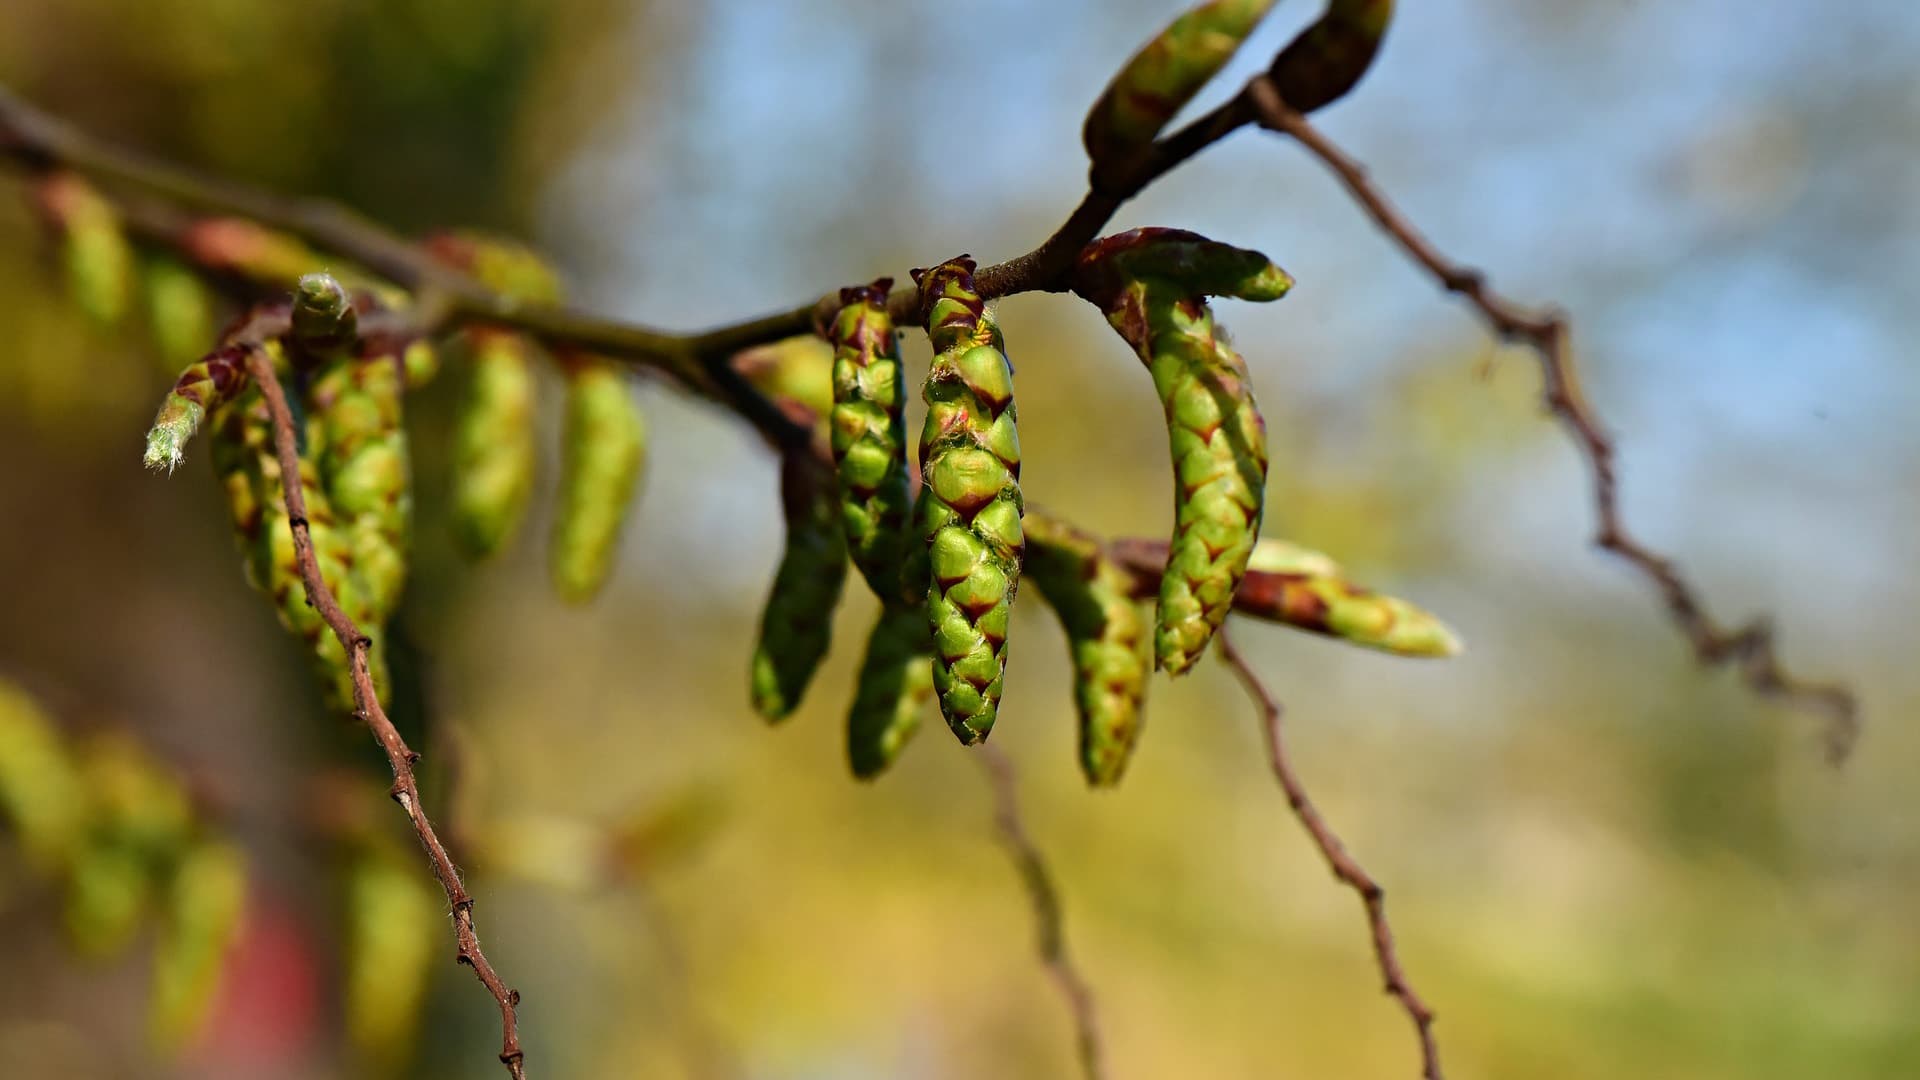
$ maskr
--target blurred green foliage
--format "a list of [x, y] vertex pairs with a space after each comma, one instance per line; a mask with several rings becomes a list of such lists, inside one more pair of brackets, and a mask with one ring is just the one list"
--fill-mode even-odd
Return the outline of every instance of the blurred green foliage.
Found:
[[[1920, 1073], [1920, 938], [1906, 902], [1920, 880], [1911, 780], [1917, 758], [1909, 574], [1866, 534], [1916, 539], [1907, 502], [1822, 459], [1755, 479], [1751, 443], [1696, 447], [1732, 479], [1702, 518], [1663, 518], [1717, 598], [1778, 608], [1807, 669], [1845, 671], [1868, 698], [1872, 734], [1847, 772], [1827, 771], [1799, 721], [1693, 669], [1646, 596], [1586, 548], [1582, 482], [1538, 415], [1528, 360], [1481, 347], [1438, 313], [1391, 346], [1348, 346], [1324, 321], [1343, 307], [1373, 318], [1375, 279], [1330, 256], [1300, 266], [1281, 245], [1294, 232], [1363, 232], [1350, 213], [1287, 212], [1306, 169], [1276, 153], [1190, 167], [1146, 212], [1179, 226], [1219, 205], [1282, 232], [1220, 238], [1266, 246], [1303, 284], [1271, 313], [1221, 305], [1252, 368], [1271, 431], [1270, 530], [1334, 554], [1358, 578], [1442, 611], [1472, 645], [1459, 662], [1410, 666], [1264, 626], [1240, 636], [1287, 699], [1300, 763], [1329, 816], [1388, 889], [1408, 968], [1433, 1003], [1451, 1072], [1479, 1077], [1898, 1078]], [[607, 596], [583, 613], [549, 598], [536, 544], [476, 570], [457, 558], [445, 529], [449, 419], [465, 380], [456, 369], [410, 407], [420, 474], [418, 569], [400, 618], [402, 698], [441, 727], [422, 736], [425, 787], [471, 862], [489, 954], [526, 997], [529, 1056], [541, 1076], [1059, 1077], [1071, 1058], [1065, 1019], [1035, 962], [1019, 886], [991, 842], [984, 787], [950, 741], [922, 737], [874, 787], [846, 778], [839, 728], [871, 600], [849, 599], [813, 695], [780, 731], [763, 730], [739, 686], [754, 615], [779, 547], [774, 467], [743, 432], [702, 408], [653, 394], [653, 472]], [[646, 311], [681, 326], [776, 305], [880, 269], [1024, 248], [1069, 205], [1020, 187], [1042, 163], [1081, 177], [1074, 127], [993, 134], [1057, 156], [968, 177], [967, 227], [926, 213], [954, 170], [903, 123], [868, 124], [901, 153], [883, 158], [843, 130], [798, 127], [828, 82], [752, 80], [798, 45], [751, 31], [767, 8], [496, 1], [0, 0], [0, 81], [100, 132], [237, 177], [342, 198], [404, 229], [486, 225], [547, 245], [592, 297], [666, 295], [697, 282], [721, 310]], [[108, 720], [137, 732], [156, 758], [215, 780], [263, 889], [320, 964], [274, 961], [280, 977], [338, 989], [354, 980], [334, 898], [338, 831], [314, 830], [313, 773], [345, 767], [378, 781], [379, 755], [320, 712], [300, 655], [241, 581], [209, 470], [191, 463], [170, 483], [141, 474], [138, 441], [165, 381], [139, 334], [101, 335], [69, 305], [12, 180], [0, 196], [0, 429], [12, 434], [0, 485], [0, 664], [73, 725]], [[1034, 832], [1057, 862], [1072, 944], [1095, 983], [1119, 1076], [1410, 1076], [1413, 1043], [1378, 987], [1353, 898], [1330, 883], [1260, 766], [1254, 716], [1217, 664], [1156, 688], [1136, 762], [1118, 791], [1090, 795], [1077, 777], [1066, 648], [1030, 601], [1017, 606], [1001, 742], [1020, 764]], [[180, 1066], [156, 1065], [144, 1031], [146, 971], [77, 964], [25, 862], [39, 841], [4, 847], [0, 1050], [28, 1076], [355, 1075], [341, 1011], [323, 1008], [275, 1042], [267, 1013], [226, 1004]], [[1034, 501], [1108, 534], [1166, 535], [1164, 442], [1147, 378], [1082, 304], [1036, 295], [1002, 304]], [[472, 1076], [491, 1066], [494, 1016], [437, 939], [424, 1038], [404, 1075]], [[850, 44], [870, 108], [925, 102], [956, 68], [949, 41], [917, 22], [891, 46]], [[1422, 102], [1343, 105], [1411, 206], [1447, 205], [1454, 178], [1394, 158], [1395, 125]], [[1448, 7], [1490, 29], [1521, 10], [1528, 41], [1552, 58], [1623, 13], [1468, 0]], [[743, 134], [713, 121], [772, 108], [831, 165], [786, 158], [723, 171]], [[1142, 4], [1064, 6], [1115, 63], [1169, 12]], [[991, 81], [971, 93], [1045, 104], [1077, 117], [1105, 73], [1043, 85]], [[1839, 524], [1817, 557], [1729, 509], [1757, 503]], [[1859, 460], [1896, 479], [1920, 469], [1910, 442], [1865, 425]], [[1577, 311], [1635, 283], [1550, 272]], [[726, 219], [707, 219], [690, 187], [748, 193]], [[1481, 133], [1510, 147], [1574, 138], [1553, 126]], [[784, 201], [823, 209], [781, 233], [755, 214]], [[1595, 389], [1614, 396], [1671, 372], [1626, 367]], [[1544, 108], [1593, 73], [1570, 62], [1565, 82], [1536, 82]], [[1621, 438], [1632, 448], [1667, 414], [1644, 412]], [[1494, 79], [1515, 69], [1476, 53], [1460, 63]], [[377, 792], [347, 800], [399, 830]], [[980, 12], [1005, 31], [1048, 14]], [[616, 228], [683, 218], [684, 236]], [[1658, 479], [1652, 453], [1630, 458], [1634, 482]], [[1431, 63], [1390, 39], [1387, 66]], [[925, 342], [908, 340], [909, 380], [925, 371]], [[1850, 244], [1814, 231], [1810, 259]], [[1658, 282], [1681, 265], [1629, 268]]]

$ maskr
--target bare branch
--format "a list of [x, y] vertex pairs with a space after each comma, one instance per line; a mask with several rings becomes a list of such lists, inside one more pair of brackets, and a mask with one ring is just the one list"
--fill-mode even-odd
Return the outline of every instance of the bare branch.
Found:
[[1571, 346], [1571, 320], [1559, 310], [1530, 311], [1490, 289], [1483, 273], [1447, 258], [1390, 202], [1361, 165], [1317, 129], [1303, 113], [1287, 105], [1264, 75], [1250, 83], [1247, 94], [1263, 128], [1291, 137], [1329, 167], [1366, 214], [1445, 290], [1462, 296], [1502, 340], [1524, 342], [1538, 355], [1543, 375], [1543, 400], [1585, 458], [1591, 478], [1597, 521], [1596, 545], [1629, 563], [1659, 591], [1670, 614], [1703, 666], [1734, 665], [1753, 692], [1826, 715], [1824, 742], [1830, 761], [1844, 761], [1859, 735], [1858, 705], [1851, 691], [1841, 685], [1803, 682], [1787, 673], [1777, 659], [1772, 626], [1764, 617], [1741, 627], [1724, 627], [1707, 612], [1698, 592], [1669, 559], [1644, 545], [1628, 533], [1619, 505], [1614, 446], [1601, 421], [1583, 394]]
[[1035, 921], [1036, 947], [1040, 960], [1068, 1006], [1075, 1027], [1079, 1059], [1086, 1080], [1104, 1080], [1106, 1055], [1091, 987], [1068, 954], [1064, 931], [1064, 918], [1056, 886], [1044, 857], [1025, 829], [1019, 810], [1015, 769], [1011, 760], [994, 744], [984, 744], [974, 749], [993, 789], [995, 827], [1025, 885]]
[[1384, 905], [1384, 891], [1349, 852], [1311, 800], [1289, 759], [1283, 738], [1283, 708], [1233, 644], [1228, 630], [1224, 626], [1218, 635], [1220, 656], [1230, 665], [1261, 712], [1270, 765], [1297, 819], [1309, 834], [1337, 880], [1356, 891], [1364, 905], [1378, 967], [1385, 981], [1384, 991], [1398, 1000], [1413, 1023], [1421, 1048], [1424, 1080], [1443, 1080], [1438, 1048], [1432, 1029], [1436, 1015], [1411, 986], [1402, 967]]
[[268, 406], [297, 562], [309, 604], [318, 612], [349, 655], [356, 710], [386, 755], [394, 778], [390, 794], [405, 812], [451, 905], [459, 962], [470, 966], [499, 1006], [502, 1029], [501, 1061], [515, 1080], [525, 1080], [524, 1056], [517, 1033], [518, 992], [507, 987], [485, 956], [474, 929], [472, 897], [466, 892], [458, 871], [423, 808], [413, 769], [420, 757], [409, 748], [382, 708], [372, 683], [368, 655], [371, 640], [348, 617], [322, 577], [310, 538], [294, 425], [284, 391], [269, 358], [256, 339], [240, 343], [250, 345], [247, 365]]

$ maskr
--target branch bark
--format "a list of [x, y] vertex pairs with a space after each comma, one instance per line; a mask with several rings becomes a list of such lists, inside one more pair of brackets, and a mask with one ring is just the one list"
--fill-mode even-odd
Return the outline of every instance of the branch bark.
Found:
[[349, 654], [356, 711], [386, 755], [394, 779], [389, 795], [404, 809], [451, 907], [459, 962], [470, 967], [497, 1004], [501, 1016], [502, 1045], [499, 1057], [513, 1080], [525, 1080], [524, 1055], [517, 1032], [518, 992], [507, 987], [483, 952], [474, 926], [472, 897], [466, 892], [458, 871], [423, 807], [413, 768], [420, 756], [411, 750], [384, 711], [373, 686], [367, 653], [372, 642], [345, 613], [323, 578], [311, 543], [294, 424], [284, 391], [265, 350], [254, 339], [249, 342], [247, 369], [258, 385], [268, 406], [297, 562], [307, 598]]
[[1364, 166], [1322, 133], [1302, 112], [1287, 105], [1269, 78], [1262, 76], [1250, 83], [1247, 94], [1262, 128], [1290, 137], [1330, 169], [1367, 216], [1446, 291], [1463, 297], [1499, 339], [1527, 344], [1539, 358], [1543, 379], [1543, 401], [1584, 458], [1590, 477], [1597, 521], [1596, 545], [1624, 560], [1653, 585], [1702, 667], [1735, 666], [1754, 693], [1826, 715], [1824, 742], [1829, 760], [1837, 764], [1847, 758], [1859, 734], [1858, 702], [1844, 685], [1805, 682], [1789, 674], [1778, 661], [1772, 624], [1762, 617], [1742, 627], [1725, 627], [1709, 614], [1698, 591], [1669, 558], [1644, 545], [1627, 530], [1619, 504], [1615, 448], [1601, 420], [1584, 395], [1572, 349], [1570, 318], [1558, 309], [1529, 310], [1492, 290], [1482, 272], [1451, 259], [1438, 250], [1373, 182]]

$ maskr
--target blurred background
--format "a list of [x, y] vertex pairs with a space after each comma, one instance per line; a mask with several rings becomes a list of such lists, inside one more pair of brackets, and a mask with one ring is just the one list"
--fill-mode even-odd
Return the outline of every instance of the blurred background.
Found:
[[[1645, 541], [1677, 557], [1723, 619], [1773, 612], [1795, 672], [1847, 680], [1863, 698], [1868, 733], [1844, 770], [1823, 765], [1816, 721], [1754, 699], [1728, 673], [1700, 674], [1643, 583], [1591, 549], [1590, 497], [1579, 461], [1541, 414], [1531, 356], [1499, 348], [1373, 232], [1317, 164], [1283, 141], [1244, 131], [1153, 187], [1113, 225], [1175, 224], [1271, 253], [1301, 284], [1282, 304], [1220, 308], [1251, 364], [1274, 443], [1267, 531], [1338, 555], [1359, 579], [1442, 613], [1470, 646], [1452, 662], [1404, 661], [1261, 625], [1237, 636], [1286, 701], [1300, 769], [1350, 846], [1386, 886], [1410, 976], [1439, 1012], [1443, 1056], [1456, 1077], [1894, 1078], [1920, 1075], [1920, 812], [1914, 664], [1920, 389], [1909, 346], [1920, 331], [1920, 9], [1900, 1], [1429, 0], [1405, 5], [1373, 75], [1322, 119], [1445, 250], [1488, 269], [1503, 290], [1574, 311], [1590, 396], [1620, 440], [1626, 513]], [[960, 1078], [1070, 1076], [1070, 1026], [1034, 955], [1024, 894], [993, 838], [980, 770], [935, 723], [870, 787], [845, 775], [840, 727], [872, 599], [850, 584], [831, 657], [799, 715], [769, 731], [747, 707], [746, 655], [780, 543], [774, 462], [741, 423], [648, 385], [653, 454], [613, 588], [584, 612], [551, 598], [544, 570], [545, 499], [509, 557], [476, 567], [455, 555], [440, 514], [457, 369], [410, 404], [418, 467], [417, 565], [397, 634], [413, 647], [411, 700], [435, 719], [425, 776], [471, 867], [488, 954], [521, 992], [530, 1068], [540, 1077]], [[519, 234], [553, 255], [586, 305], [683, 330], [740, 317], [967, 250], [988, 261], [1026, 251], [1085, 189], [1078, 123], [1114, 68], [1182, 5], [1164, 0], [819, 3], [484, 0], [0, 0], [0, 83], [95, 130], [180, 160], [280, 189], [337, 196], [404, 230], [474, 224]], [[342, 917], [374, 887], [341, 888], [332, 833], [359, 814], [410, 860], [373, 746], [322, 711], [301, 649], [245, 584], [205, 454], [168, 480], [139, 468], [140, 438], [167, 380], [138, 334], [102, 336], [66, 303], [23, 198], [0, 198], [0, 668], [73, 731], [126, 731], [180, 776], [249, 856], [248, 922], [207, 1031], [168, 1058], [149, 1049], [143, 953], [77, 958], [53, 896], [11, 855], [0, 858], [0, 1053], [22, 1077], [484, 1076], [495, 1070], [496, 1018], [430, 910], [425, 1015], [362, 1056], [341, 1035], [409, 1012], [380, 998], [383, 965], [343, 957]], [[1255, 715], [1222, 665], [1153, 686], [1147, 734], [1120, 790], [1089, 794], [1075, 769], [1066, 649], [1050, 617], [1023, 602], [997, 743], [1018, 763], [1030, 826], [1060, 875], [1071, 945], [1096, 988], [1116, 1077], [1413, 1077], [1418, 1061], [1405, 1017], [1382, 995], [1355, 896], [1333, 884], [1264, 769]], [[1036, 294], [999, 307], [1019, 379], [1028, 497], [1107, 534], [1164, 535], [1169, 523], [1164, 435], [1146, 378], [1089, 306]], [[1283, 4], [1215, 93], [1253, 73], [1318, 7]], [[587, 865], [613, 836], [614, 873]]]

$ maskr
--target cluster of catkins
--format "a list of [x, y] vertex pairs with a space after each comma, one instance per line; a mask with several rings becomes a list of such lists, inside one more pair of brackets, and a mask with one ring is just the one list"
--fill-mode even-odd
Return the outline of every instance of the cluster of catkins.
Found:
[[[406, 393], [424, 386], [441, 368], [434, 344], [380, 331], [378, 316], [405, 307], [407, 296], [368, 278], [299, 273], [321, 262], [299, 242], [241, 222], [222, 220], [197, 224], [185, 244], [202, 267], [230, 267], [252, 280], [299, 279], [291, 299], [252, 307], [223, 334], [213, 351], [188, 362], [165, 399], [147, 438], [146, 464], [171, 470], [198, 429], [207, 427], [251, 584], [272, 598], [283, 625], [308, 643], [336, 708], [355, 708], [349, 656], [304, 594], [265, 401], [246, 373], [250, 355], [266, 357], [281, 377], [296, 412], [308, 530], [322, 577], [348, 617], [371, 639], [370, 662], [376, 690], [385, 684], [380, 632], [397, 609], [408, 573], [413, 482], [403, 408]], [[562, 476], [550, 547], [552, 583], [563, 599], [584, 603], [605, 584], [645, 455], [645, 427], [619, 366], [576, 350], [556, 349], [551, 356], [565, 379], [567, 397]], [[459, 330], [457, 346], [471, 372], [453, 447], [452, 525], [462, 547], [477, 558], [495, 554], [513, 537], [528, 509], [538, 453], [534, 427], [537, 345], [523, 334], [485, 324]], [[535, 255], [511, 244], [462, 233], [429, 240], [430, 252], [503, 295], [535, 305], [559, 301], [557, 278]], [[77, 290], [103, 293], [113, 274], [82, 272], [99, 259], [76, 226], [67, 244]], [[181, 321], [173, 304], [192, 294], [197, 281], [165, 264], [148, 275], [151, 289], [167, 293], [153, 307]], [[191, 332], [155, 319], [155, 336], [166, 344]], [[285, 334], [264, 337], [258, 328], [285, 325]], [[206, 311], [204, 301], [184, 305], [187, 311]]]
[[[830, 456], [789, 447], [780, 473], [787, 537], [751, 665], [751, 702], [771, 721], [793, 712], [827, 649], [831, 619], [850, 562], [881, 602], [848, 723], [848, 757], [857, 776], [876, 776], [899, 754], [930, 698], [963, 743], [988, 737], [1002, 697], [1011, 610], [1024, 574], [1061, 619], [1074, 654], [1085, 773], [1095, 785], [1117, 781], [1137, 736], [1149, 669], [1183, 674], [1199, 660], [1231, 609], [1408, 654], [1446, 654], [1458, 646], [1442, 625], [1414, 607], [1352, 586], [1322, 557], [1271, 556], [1283, 569], [1261, 569], [1256, 558], [1267, 466], [1264, 428], [1241, 359], [1215, 324], [1208, 298], [1279, 299], [1292, 281], [1263, 256], [1174, 229], [1141, 229], [1097, 241], [1079, 254], [1068, 284], [1101, 312], [1146, 367], [1164, 410], [1175, 482], [1175, 531], [1163, 550], [1105, 544], [1023, 505], [1011, 364], [966, 256], [914, 273], [920, 320], [936, 353], [922, 390], [928, 413], [914, 456], [906, 448], [904, 380], [886, 279], [844, 290], [818, 350], [781, 342], [736, 361], [748, 378], [822, 420]], [[162, 352], [191, 356], [149, 433], [147, 464], [172, 468], [195, 429], [209, 425], [252, 583], [271, 596], [284, 624], [309, 642], [339, 706], [353, 704], [347, 655], [303, 596], [265, 406], [246, 376], [250, 359], [271, 361], [295, 391], [308, 522], [323, 578], [375, 647], [405, 585], [412, 499], [402, 399], [439, 369], [433, 345], [378, 332], [376, 316], [409, 300], [371, 278], [303, 274], [318, 261], [300, 242], [241, 220], [198, 221], [175, 243], [202, 272], [260, 282], [300, 280], [293, 301], [253, 308], [203, 356], [210, 307], [199, 279], [172, 263], [150, 263], [145, 277]], [[551, 548], [554, 585], [569, 600], [590, 598], [603, 583], [644, 454], [644, 428], [615, 366], [563, 347], [551, 351], [568, 385], [565, 467]], [[520, 525], [533, 487], [536, 342], [509, 328], [475, 324], [457, 332], [471, 380], [454, 447], [456, 535], [475, 556], [499, 551]], [[1082, 135], [1096, 176], [1132, 169], [1176, 113], [1219, 71], [1271, 8], [1272, 0], [1210, 0], [1179, 16], [1125, 65], [1090, 111]], [[1324, 16], [1278, 54], [1267, 76], [1286, 102], [1309, 110], [1346, 93], [1370, 63], [1393, 10], [1392, 0], [1333, 0]], [[118, 317], [135, 261], [108, 202], [73, 175], [50, 174], [38, 189], [43, 212], [64, 237], [69, 277], [83, 307], [108, 321]], [[560, 300], [554, 273], [524, 248], [471, 235], [447, 234], [428, 241], [427, 251], [512, 301], [540, 306]], [[252, 331], [278, 317], [287, 329], [264, 337]], [[1152, 598], [1151, 621], [1135, 606]]]
[[247, 894], [247, 866], [240, 849], [211, 826], [183, 783], [130, 738], [115, 732], [76, 738], [62, 731], [31, 697], [13, 685], [0, 680], [0, 815], [19, 845], [25, 870], [60, 887], [67, 933], [78, 950], [93, 956], [115, 956], [132, 945], [146, 925], [153, 928], [148, 1030], [156, 1046], [170, 1051], [184, 1046], [201, 1027], [210, 1010], [229, 951], [239, 935]]
[[[1074, 662], [1083, 772], [1095, 786], [1118, 782], [1136, 741], [1150, 668], [1181, 675], [1198, 662], [1231, 609], [1411, 655], [1446, 655], [1458, 648], [1447, 628], [1413, 606], [1354, 587], [1326, 557], [1276, 542], [1258, 546], [1267, 466], [1265, 435], [1243, 361], [1214, 323], [1209, 296], [1269, 301], [1286, 294], [1292, 280], [1263, 256], [1173, 229], [1141, 229], [1098, 241], [1081, 253], [1071, 273], [1073, 291], [1098, 307], [1146, 367], [1163, 406], [1175, 479], [1175, 530], [1157, 559], [1137, 545], [1110, 546], [1023, 504], [1012, 375], [1001, 336], [964, 256], [914, 274], [921, 319], [935, 354], [922, 391], [928, 412], [918, 445], [916, 479], [905, 443], [903, 374], [888, 306], [890, 279], [844, 290], [825, 336], [832, 351], [830, 400], [816, 400], [818, 362], [803, 345], [783, 342], [745, 358], [745, 372], [765, 390], [825, 418], [836, 477], [803, 451], [790, 452], [781, 474], [788, 543], [767, 604], [752, 669], [752, 701], [770, 721], [790, 714], [827, 648], [830, 619], [850, 560], [881, 602], [847, 726], [849, 761], [864, 778], [886, 769], [916, 727], [923, 702], [933, 697], [954, 734], [968, 745], [988, 738], [1002, 698], [1011, 610], [1023, 576], [1030, 578], [1065, 629]], [[1097, 178], [1134, 168], [1176, 113], [1221, 70], [1272, 6], [1272, 0], [1210, 0], [1179, 16], [1123, 66], [1087, 116], [1082, 138]], [[1276, 92], [1297, 108], [1314, 109], [1348, 92], [1371, 62], [1393, 10], [1392, 0], [1333, 0], [1322, 18], [1280, 52], [1267, 74]], [[1151, 636], [1137, 601], [1155, 599]]]
[[1292, 281], [1263, 256], [1178, 230], [1142, 228], [1089, 245], [1073, 269], [1074, 290], [1099, 308], [1146, 367], [1163, 406], [1175, 479], [1175, 529], [1167, 545], [1109, 544], [1023, 504], [1012, 374], [1001, 335], [973, 280], [974, 263], [965, 256], [915, 274], [922, 317], [934, 354], [922, 393], [928, 411], [917, 447], [917, 480], [906, 442], [904, 373], [888, 308], [890, 280], [844, 290], [825, 336], [833, 377], [825, 388], [809, 375], [828, 360], [799, 340], [756, 351], [742, 365], [761, 388], [823, 418], [835, 474], [804, 449], [788, 454], [781, 474], [788, 542], [767, 603], [752, 669], [753, 704], [770, 721], [789, 715], [826, 652], [833, 611], [850, 562], [881, 602], [847, 722], [847, 752], [855, 775], [871, 777], [889, 765], [915, 730], [925, 702], [935, 700], [952, 731], [966, 744], [986, 739], [997, 716], [1007, 659], [1010, 613], [1022, 579], [1030, 579], [1066, 631], [1075, 673], [1082, 768], [1093, 785], [1117, 783], [1139, 735], [1148, 676], [1155, 666], [1177, 675], [1192, 668], [1232, 610], [1408, 655], [1448, 655], [1459, 647], [1444, 625], [1411, 605], [1351, 585], [1329, 558], [1276, 540], [1257, 543], [1267, 465], [1264, 430], [1241, 358], [1214, 323], [1208, 297], [1277, 300]]

